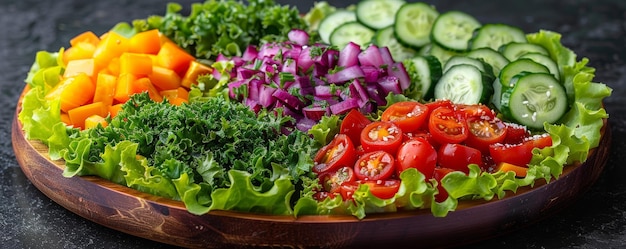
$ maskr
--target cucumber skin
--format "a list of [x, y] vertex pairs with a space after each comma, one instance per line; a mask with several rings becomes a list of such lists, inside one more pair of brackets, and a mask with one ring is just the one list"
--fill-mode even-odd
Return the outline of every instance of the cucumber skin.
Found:
[[[474, 66], [466, 64], [459, 64], [461, 65], [456, 65], [450, 68], [447, 73], [444, 73], [438, 82], [436, 86], [434, 95], [435, 99], [449, 99], [445, 92], [437, 91], [437, 87], [441, 85], [446, 83], [441, 81], [446, 79], [446, 75], [453, 73], [455, 68], [461, 67], [465, 67], [465, 66], [473, 68], [472, 70], [476, 70], [479, 73], [481, 82], [482, 90], [480, 94], [480, 98], [476, 101], [465, 103], [458, 103], [461, 104], [483, 104], [488, 105], [494, 92], [493, 85], [493, 78], [486, 74], [482, 72]], [[465, 94], [470, 94], [469, 92]]]

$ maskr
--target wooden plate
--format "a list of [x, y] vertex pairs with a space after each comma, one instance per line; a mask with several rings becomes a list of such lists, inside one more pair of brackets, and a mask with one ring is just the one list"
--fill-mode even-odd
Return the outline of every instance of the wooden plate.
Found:
[[47, 154], [47, 148], [42, 142], [26, 140], [17, 116], [22, 106], [19, 102], [12, 125], [12, 140], [16, 157], [24, 173], [36, 187], [51, 199], [67, 209], [91, 221], [122, 232], [152, 240], [179, 246], [194, 248], [208, 248], [264, 246], [296, 248], [315, 247], [328, 247], [390, 245], [401, 243], [418, 243], [423, 247], [438, 247], [459, 245], [493, 237], [539, 220], [565, 207], [597, 180], [605, 165], [611, 141], [611, 132], [606, 121], [602, 131], [603, 135], [599, 147], [591, 151], [588, 159], [585, 163], [565, 167], [563, 175], [547, 184], [539, 182], [532, 188], [522, 188], [515, 194], [499, 200], [485, 201], [461, 201], [457, 210], [450, 213], [444, 218], [433, 217], [429, 210], [369, 215], [363, 221], [350, 216], [308, 216], [302, 217], [263, 215], [222, 211], [215, 211], [199, 216], [189, 213], [182, 203], [140, 192], [97, 177], [78, 177], [66, 178], [61, 175], [65, 164], [61, 161], [51, 161]]

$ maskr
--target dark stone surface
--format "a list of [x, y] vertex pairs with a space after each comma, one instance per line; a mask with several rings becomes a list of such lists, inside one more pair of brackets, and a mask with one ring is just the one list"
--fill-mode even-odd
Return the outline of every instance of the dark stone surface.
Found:
[[[461, 10], [473, 15], [483, 23], [500, 22], [518, 26], [528, 33], [542, 28], [563, 33], [563, 42], [581, 57], [589, 57], [590, 65], [597, 68], [596, 81], [605, 83], [614, 89], [613, 95], [605, 101], [610, 117], [609, 121], [613, 134], [613, 142], [609, 159], [604, 172], [594, 186], [567, 208], [548, 218], [500, 237], [470, 245], [477, 248], [493, 247], [502, 248], [622, 248], [626, 246], [626, 156], [623, 152], [626, 148], [626, 101], [624, 93], [626, 89], [626, 65], [624, 61], [626, 54], [626, 2], [605, 0], [573, 0], [551, 1], [534, 0], [520, 1], [464, 1], [442, 0], [435, 3], [439, 11]], [[131, 21], [137, 18], [144, 18], [151, 14], [163, 14], [167, 1], [141, 1], [123, 0], [101, 1], [65, 0], [49, 1], [27, 0], [18, 1], [0, 0], [0, 103], [0, 171], [0, 248], [167, 248], [171, 247], [118, 232], [88, 221], [66, 210], [49, 199], [36, 189], [25, 177], [16, 161], [10, 139], [11, 122], [19, 95], [24, 85], [23, 80], [38, 50], [56, 51], [62, 46], [67, 46], [71, 37], [86, 30], [92, 30], [99, 34], [121, 21]], [[276, 2], [297, 5], [304, 12], [312, 6], [313, 1], [279, 0]], [[330, 1], [339, 6], [345, 6], [356, 1]], [[190, 1], [180, 1], [187, 8]]]

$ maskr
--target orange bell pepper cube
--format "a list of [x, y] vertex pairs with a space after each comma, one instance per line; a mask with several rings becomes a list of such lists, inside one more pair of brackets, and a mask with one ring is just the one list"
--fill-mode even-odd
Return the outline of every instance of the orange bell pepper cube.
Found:
[[175, 98], [167, 101], [172, 105], [179, 106], [184, 103], [188, 103], [190, 102], [186, 99], [180, 98]]
[[180, 75], [184, 75], [185, 72], [189, 66], [189, 63], [195, 59], [195, 58], [173, 42], [165, 42], [161, 47], [157, 55], [157, 61], [159, 66], [173, 70]]
[[83, 73], [71, 77], [65, 78], [49, 91], [45, 98], [49, 100], [60, 99], [60, 109], [65, 112], [66, 112], [77, 107], [89, 103], [93, 99], [95, 91], [95, 87], [90, 77]]
[[119, 73], [122, 74], [128, 73], [137, 75], [138, 76], [144, 76], [148, 75], [152, 73], [152, 59], [145, 54], [133, 53], [126, 52], [121, 55], [119, 59]]
[[158, 29], [153, 29], [151, 30], [144, 31], [136, 34], [131, 37], [129, 43], [129, 52], [136, 53], [148, 54], [152, 54], [156, 55], [159, 51], [161, 47], [161, 37], [160, 33]]
[[122, 109], [123, 104], [121, 102], [120, 104], [116, 104], [109, 107], [108, 111], [111, 118], [114, 118]]
[[96, 47], [96, 45], [86, 42], [81, 42], [77, 44], [70, 47], [63, 52], [63, 61], [65, 65], [67, 65], [69, 61], [81, 59], [88, 59], [92, 58]]
[[108, 108], [101, 102], [96, 102], [84, 105], [83, 105], [70, 110], [68, 112], [69, 117], [72, 125], [76, 127], [85, 128], [85, 120], [89, 117], [93, 115], [97, 115], [103, 117], [108, 115]]
[[196, 84], [197, 82], [197, 78], [201, 75], [209, 74], [212, 73], [212, 68], [197, 61], [193, 60], [194, 61], [191, 61], [187, 70], [185, 74], [182, 79], [181, 84], [184, 88], [190, 89], [192, 84]]
[[524, 177], [527, 175], [528, 169], [527, 167], [520, 166], [504, 162], [498, 164], [496, 169], [499, 171], [507, 172], [511, 171], [514, 172], [516, 177]]
[[130, 99], [130, 95], [134, 94], [133, 84], [137, 79], [136, 75], [130, 74], [121, 74], [117, 79], [117, 83], [115, 89], [115, 93], [113, 97], [116, 101], [120, 103], [124, 103]]
[[183, 87], [179, 87], [179, 88], [168, 90], [164, 90], [160, 92], [161, 96], [168, 99], [168, 100], [172, 100], [176, 98], [188, 99], [188, 90]]
[[89, 129], [97, 127], [99, 124], [105, 127], [109, 124], [108, 123], [105, 118], [99, 115], [93, 115], [86, 118], [84, 124], [84, 129]]
[[103, 72], [102, 71], [97, 75], [96, 85], [93, 102], [101, 102], [107, 106], [111, 106], [114, 100], [115, 90], [117, 83], [117, 77]]
[[95, 77], [96, 72], [98, 71], [95, 65], [95, 63], [94, 59], [88, 58], [90, 59], [84, 59], [72, 60], [68, 62], [63, 75], [65, 78], [74, 76], [83, 73], [90, 77], [93, 80]]
[[121, 56], [123, 53], [128, 51], [129, 39], [121, 35], [111, 31], [102, 36], [101, 40], [96, 47], [93, 57], [98, 67], [102, 68], [106, 67], [113, 58]]
[[175, 89], [181, 86], [181, 78], [174, 70], [163, 67], [157, 66], [153, 66], [152, 73], [148, 76], [152, 83], [160, 90], [168, 90]]
[[96, 45], [100, 42], [100, 38], [94, 33], [91, 31], [86, 31], [70, 39], [70, 42], [71, 46], [76, 46], [77, 44], [86, 42], [95, 46]]
[[158, 102], [159, 102], [163, 101], [163, 98], [151, 82], [152, 81], [148, 78], [144, 77], [136, 80], [133, 84], [133, 92], [136, 93], [148, 92], [148, 94], [153, 101]]
[[119, 57], [115, 57], [114, 59], [113, 57], [107, 66], [107, 67], [102, 70], [107, 70], [111, 74], [115, 76], [119, 76], [120, 74], [120, 67], [121, 69], [120, 63], [120, 59]]
[[67, 125], [71, 125], [71, 121], [68, 114], [65, 112], [61, 112], [60, 118], [61, 116], [61, 121]]

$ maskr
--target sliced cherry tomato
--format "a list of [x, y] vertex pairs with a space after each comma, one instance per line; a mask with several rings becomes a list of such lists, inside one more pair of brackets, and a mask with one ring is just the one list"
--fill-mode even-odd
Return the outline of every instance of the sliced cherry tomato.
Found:
[[520, 166], [527, 166], [530, 162], [532, 158], [532, 151], [535, 147], [539, 148], [543, 148], [552, 145], [552, 138], [546, 134], [541, 135], [537, 135], [526, 138], [523, 142], [516, 144], [504, 144], [500, 143], [496, 144], [490, 146], [489, 151], [492, 158], [495, 164], [499, 164], [503, 162]]
[[403, 132], [396, 124], [389, 122], [378, 121], [372, 123], [368, 125], [362, 130], [360, 138], [361, 144], [365, 152], [371, 152], [381, 150], [385, 151], [391, 154], [395, 154], [398, 147], [402, 144]]
[[452, 143], [460, 143], [464, 141], [468, 136], [468, 130], [466, 122], [458, 117], [453, 109], [448, 108], [443, 106], [439, 107], [431, 112], [430, 117], [428, 124], [428, 130], [432, 135], [434, 140], [441, 144]]
[[326, 191], [330, 193], [339, 193], [340, 187], [342, 183], [347, 182], [352, 182], [357, 180], [352, 167], [344, 166], [333, 172], [327, 172], [319, 175], [320, 182], [324, 189]]
[[468, 136], [469, 137], [465, 140], [465, 144], [471, 147], [478, 149], [484, 153], [489, 153], [489, 145], [503, 142], [506, 136], [507, 129], [505, 124], [500, 119], [496, 118], [485, 118], [476, 116], [472, 116], [467, 119], [467, 123], [469, 131]]
[[359, 111], [356, 109], [351, 109], [346, 115], [341, 123], [340, 128], [340, 134], [346, 134], [351, 140], [355, 146], [360, 146], [360, 134], [364, 127], [371, 123], [369, 119]]
[[444, 107], [448, 108], [453, 109], [455, 105], [452, 101], [445, 99], [447, 100], [438, 100], [424, 104], [429, 108], [429, 113], [438, 108], [439, 107]]
[[467, 146], [459, 144], [445, 144], [439, 149], [437, 157], [438, 161], [440, 167], [449, 168], [467, 173], [469, 173], [469, 169], [467, 166], [470, 164], [476, 164], [483, 169], [482, 153], [478, 150], [474, 148]]
[[395, 162], [393, 155], [387, 152], [383, 151], [373, 151], [375, 152], [370, 152], [362, 156], [358, 159], [354, 165], [354, 173], [358, 179], [363, 180], [384, 180], [390, 178], [396, 169]]
[[330, 172], [334, 171], [338, 169], [343, 166], [352, 166], [356, 160], [356, 153], [355, 148], [353, 144], [347, 135], [343, 134], [337, 134], [329, 144], [321, 148], [316, 154], [314, 161], [315, 165], [312, 170], [317, 173]]
[[404, 101], [395, 103], [390, 106], [382, 113], [381, 117], [381, 121], [393, 122], [404, 132], [411, 132], [416, 130], [422, 127], [428, 117], [428, 107], [421, 103], [414, 101]]
[[358, 188], [360, 184], [366, 184], [369, 186], [369, 190], [371, 194], [381, 199], [388, 199], [393, 197], [399, 190], [401, 181], [394, 179], [388, 179], [390, 180], [378, 181], [359, 181], [346, 183], [342, 184], [341, 189], [341, 194], [344, 200], [348, 200], [353, 199], [353, 194]]
[[445, 201], [448, 197], [449, 196], [447, 192], [443, 186], [442, 185], [441, 181], [446, 174], [456, 171], [454, 169], [437, 167], [434, 171], [433, 176], [434, 179], [437, 180], [438, 184], [437, 188], [439, 192], [439, 193], [435, 195], [435, 199], [437, 202], [441, 202]]
[[403, 142], [406, 142], [412, 139], [421, 138], [426, 139], [435, 149], [439, 147], [439, 143], [434, 140], [432, 134], [425, 130], [417, 130], [417, 131], [406, 133], [403, 132]]
[[398, 150], [397, 157], [396, 173], [399, 176], [401, 172], [409, 168], [415, 168], [425, 175], [426, 179], [431, 179], [437, 163], [437, 152], [429, 142], [424, 138], [418, 137], [403, 143]]
[[513, 123], [505, 123], [505, 124], [507, 128], [506, 136], [503, 142], [503, 143], [508, 144], [517, 144], [523, 142], [530, 134], [526, 127], [525, 126]]
[[456, 112], [464, 118], [475, 117], [481, 117], [487, 119], [494, 118], [495, 114], [492, 109], [491, 110], [488, 106], [481, 104], [475, 104], [471, 105], [463, 104], [457, 104], [456, 107]]

